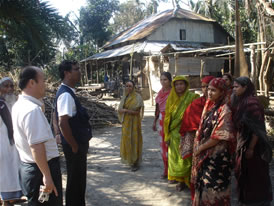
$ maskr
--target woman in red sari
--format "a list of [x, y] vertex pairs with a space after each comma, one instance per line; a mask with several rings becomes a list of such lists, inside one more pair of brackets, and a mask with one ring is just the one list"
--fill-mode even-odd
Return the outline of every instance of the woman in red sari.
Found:
[[168, 72], [163, 72], [160, 77], [160, 81], [162, 86], [162, 88], [159, 92], [155, 100], [156, 101], [156, 105], [155, 116], [153, 124], [153, 130], [157, 132], [156, 123], [159, 118], [159, 125], [160, 143], [161, 153], [163, 161], [164, 167], [164, 171], [161, 177], [161, 178], [166, 179], [167, 179], [168, 165], [168, 147], [164, 140], [164, 126], [165, 108], [166, 102], [169, 94], [171, 90], [171, 86], [172, 78], [170, 73]]
[[269, 173], [269, 164], [272, 159], [272, 150], [267, 138], [264, 119], [264, 111], [262, 106], [255, 95], [255, 90], [253, 84], [248, 77], [239, 77], [234, 80], [234, 94], [232, 99], [233, 117], [237, 133], [237, 144], [236, 159], [235, 174], [238, 184], [238, 198], [241, 205], [264, 206], [270, 206], [272, 199], [272, 190], [271, 181]]
[[233, 133], [232, 113], [225, 101], [226, 94], [225, 91], [225, 81], [221, 78], [215, 78], [209, 83], [208, 92], [208, 99], [205, 105], [196, 137], [194, 141], [191, 184], [194, 186], [193, 206], [230, 206], [230, 189], [231, 181], [232, 159], [233, 147], [235, 144], [235, 139]]
[[[203, 96], [194, 100], [193, 101], [188, 107], [185, 112], [183, 118], [180, 131], [181, 136], [180, 149], [182, 159], [185, 159], [192, 156], [194, 139], [196, 131], [198, 130], [200, 121], [201, 119], [202, 112], [206, 102], [207, 98], [208, 85], [211, 80], [215, 78], [214, 76], [207, 76], [202, 79], [201, 84], [201, 85]], [[177, 191], [181, 191], [182, 190], [184, 185], [180, 183], [178, 183], [176, 187]]]

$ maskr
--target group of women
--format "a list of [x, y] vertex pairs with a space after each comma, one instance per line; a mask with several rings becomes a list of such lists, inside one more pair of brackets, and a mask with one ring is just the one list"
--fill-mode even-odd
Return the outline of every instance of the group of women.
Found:
[[[241, 205], [259, 205], [268, 206], [272, 200], [272, 188], [269, 173], [269, 164], [272, 158], [272, 150], [267, 139], [263, 109], [256, 96], [253, 83], [246, 77], [235, 78], [234, 83], [230, 74], [224, 74], [222, 78], [216, 78], [212, 76], [207, 76], [202, 79], [201, 84], [203, 96], [201, 97], [189, 90], [189, 82], [185, 76], [177, 76], [172, 80], [170, 72], [163, 72], [160, 78], [162, 87], [156, 98], [156, 105], [155, 118], [152, 126], [154, 131], [159, 130], [161, 151], [164, 168], [161, 178], [168, 179], [169, 184], [176, 183], [176, 189], [180, 191], [187, 187], [191, 190], [192, 206], [215, 205], [230, 206], [231, 180], [233, 168], [237, 182], [238, 192], [238, 198]], [[119, 105], [119, 117], [122, 124], [121, 155], [122, 161], [128, 163], [134, 172], [138, 169], [142, 154], [142, 145], [141, 122], [144, 105], [141, 97], [134, 89], [134, 82], [128, 81], [126, 85], [126, 92]]]

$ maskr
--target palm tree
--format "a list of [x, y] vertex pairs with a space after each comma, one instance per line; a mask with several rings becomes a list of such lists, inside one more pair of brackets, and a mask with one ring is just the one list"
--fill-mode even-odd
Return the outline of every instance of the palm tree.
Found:
[[47, 2], [41, 2], [38, 0], [0, 0], [0, 39], [5, 43], [5, 47], [10, 49], [15, 50], [14, 57], [18, 56], [23, 60], [20, 64], [31, 64], [35, 61], [38, 63], [43, 64], [48, 61], [47, 54], [52, 54], [49, 50], [53, 51], [57, 40], [72, 38], [74, 32], [72, 28], [63, 17], [58, 14], [56, 9], [49, 6]]

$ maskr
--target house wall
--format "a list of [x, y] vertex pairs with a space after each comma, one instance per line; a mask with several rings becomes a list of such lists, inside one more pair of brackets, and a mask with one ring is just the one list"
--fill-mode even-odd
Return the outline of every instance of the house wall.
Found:
[[180, 41], [180, 29], [182, 29], [186, 30], [186, 40], [184, 41], [203, 42], [214, 43], [214, 27], [213, 23], [210, 22], [194, 21], [179, 19], [172, 19], [154, 31], [151, 35], [146, 38], [149, 40], [154, 40], [158, 41], [162, 40], [169, 41]]

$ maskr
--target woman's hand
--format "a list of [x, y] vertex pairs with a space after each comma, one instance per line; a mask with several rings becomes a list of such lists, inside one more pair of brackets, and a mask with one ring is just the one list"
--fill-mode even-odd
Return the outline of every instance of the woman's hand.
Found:
[[170, 140], [164, 142], [167, 144], [168, 147], [170, 144]]
[[251, 159], [252, 158], [254, 154], [254, 150], [249, 148], [248, 148], [245, 153], [246, 160], [247, 159]]
[[127, 113], [129, 111], [126, 109], [122, 109], [118, 111], [121, 113]]
[[200, 145], [194, 152], [194, 156], [197, 156], [202, 152], [201, 147]]
[[154, 121], [153, 124], [152, 129], [153, 131], [157, 131], [156, 125], [156, 121]]

